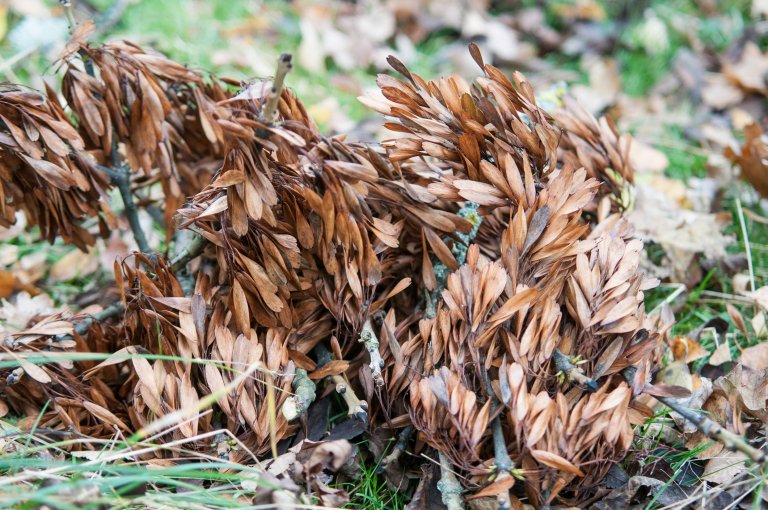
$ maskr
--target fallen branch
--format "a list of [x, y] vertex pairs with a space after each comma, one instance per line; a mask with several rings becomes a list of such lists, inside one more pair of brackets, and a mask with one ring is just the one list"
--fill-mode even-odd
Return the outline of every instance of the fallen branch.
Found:
[[437, 489], [441, 492], [443, 504], [450, 510], [464, 510], [462, 494], [464, 490], [456, 477], [448, 460], [444, 453], [438, 452], [441, 474], [441, 478], [437, 484]]
[[[499, 404], [492, 387], [491, 382], [485, 370], [482, 374], [485, 381], [485, 385], [489, 395], [491, 395], [491, 407], [490, 411], [491, 415], [495, 415], [492, 422], [492, 433], [494, 449], [495, 464], [495, 468], [498, 475], [494, 483], [499, 483], [512, 477], [517, 478], [522, 478], [522, 471], [517, 468], [509, 455], [506, 441], [501, 424], [501, 413], [496, 414], [496, 409]], [[505, 489], [500, 491], [497, 496], [497, 506], [498, 510], [510, 510], [512, 505], [510, 496], [509, 489]], [[509, 487], [515, 482], [513, 480]]]
[[74, 31], [77, 25], [73, 10], [72, 4], [70, 0], [59, 0], [59, 4], [64, 8], [68, 24], [68, 30], [71, 35]]
[[377, 337], [373, 329], [369, 318], [365, 323], [359, 337], [359, 342], [363, 343], [370, 356], [371, 360], [369, 366], [374, 384], [378, 387], [384, 386], [384, 382], [382, 374], [382, 370], [385, 365], [384, 361], [381, 357], [379, 350], [380, 345]]
[[194, 290], [195, 284], [195, 280], [194, 276], [190, 275], [187, 267], [189, 262], [198, 255], [200, 254], [206, 243], [205, 239], [191, 230], [185, 229], [177, 230], [175, 237], [174, 249], [171, 256], [171, 264], [183, 289], [185, 297], [191, 295]]
[[[96, 168], [107, 174], [112, 182], [118, 189], [122, 199], [126, 216], [138, 247], [141, 252], [149, 256], [154, 257], [138, 217], [138, 210], [133, 197], [130, 184], [131, 174], [129, 167], [120, 163], [119, 159], [117, 138], [112, 140], [112, 168], [97, 164]], [[65, 9], [69, 25], [70, 35], [74, 32], [77, 23], [73, 11], [71, 0], [59, 0]], [[78, 52], [82, 59], [87, 74], [95, 78], [95, 70], [88, 54], [82, 50]]]
[[718, 441], [731, 451], [739, 451], [745, 454], [749, 459], [758, 464], [768, 465], [768, 457], [765, 452], [750, 445], [743, 436], [730, 432], [718, 423], [704, 415], [677, 403], [674, 398], [654, 396], [657, 400], [677, 413], [696, 426], [698, 430], [711, 439]]
[[309, 378], [306, 369], [297, 368], [292, 382], [292, 387], [294, 391], [294, 395], [290, 396], [284, 403], [282, 407], [282, 412], [285, 418], [290, 422], [297, 420], [304, 414], [316, 397], [316, 384]]
[[[495, 461], [495, 466], [498, 472], [497, 483], [513, 476], [513, 471], [515, 470], [515, 466], [509, 455], [506, 442], [501, 425], [500, 414], [493, 418], [492, 427]], [[498, 510], [511, 510], [511, 502], [509, 490], [503, 490], [497, 495]]]
[[174, 255], [171, 259], [171, 264], [175, 272], [182, 269], [193, 259], [200, 255], [207, 243], [205, 239], [201, 236], [196, 234], [186, 238], [188, 240], [176, 247]]
[[[316, 385], [308, 376], [306, 370], [297, 369], [292, 384], [295, 394], [287, 399], [284, 403], [281, 410], [288, 421], [294, 421], [300, 418], [307, 410], [309, 406], [316, 398]], [[367, 424], [368, 416], [368, 405], [367, 401], [359, 399], [351, 388], [347, 378], [340, 374], [325, 378], [333, 385], [335, 391], [341, 396], [347, 405], [349, 418], [355, 419]], [[313, 350], [317, 359], [317, 368], [321, 367], [332, 360], [331, 352], [321, 343]]]
[[79, 335], [82, 335], [86, 333], [94, 322], [100, 322], [115, 316], [123, 312], [126, 309], [122, 303], [116, 303], [100, 311], [85, 318], [74, 327], [74, 331]]
[[130, 169], [122, 165], [116, 173], [117, 177], [113, 177], [112, 181], [119, 190], [124, 206], [124, 211], [128, 220], [130, 228], [139, 249], [143, 253], [149, 256], [153, 255], [145, 233], [140, 221], [136, 204], [132, 192], [130, 183], [131, 175]]
[[[750, 445], [745, 437], [732, 433], [715, 421], [679, 403], [673, 398], [668, 397], [654, 396], [659, 402], [673, 410], [695, 426], [698, 430], [711, 439], [719, 442], [731, 451], [739, 451], [745, 454], [751, 461], [764, 466], [768, 465], [768, 457], [765, 452]], [[621, 373], [629, 384], [633, 382], [636, 367], [629, 367]]]
[[[744, 437], [729, 431], [715, 421], [702, 414], [679, 403], [673, 398], [653, 395], [658, 401], [672, 410], [694, 425], [700, 432], [711, 439], [719, 442], [731, 451], [739, 451], [743, 453], [752, 461], [758, 464], [768, 465], [768, 456], [765, 452], [750, 445]], [[628, 384], [632, 384], [637, 368], [629, 367], [622, 371], [622, 375]], [[587, 377], [584, 384], [588, 387], [593, 386], [597, 389], [597, 382]], [[556, 359], [559, 351], [555, 350]], [[560, 356], [564, 356], [561, 352]]]

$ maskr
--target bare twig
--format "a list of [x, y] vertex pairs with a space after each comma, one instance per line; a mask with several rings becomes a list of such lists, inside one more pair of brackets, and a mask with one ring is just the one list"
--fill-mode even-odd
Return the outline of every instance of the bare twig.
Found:
[[[495, 464], [498, 474], [497, 482], [512, 477], [515, 470], [515, 466], [508, 453], [506, 442], [501, 425], [500, 414], [493, 419], [492, 427], [495, 460]], [[503, 490], [497, 495], [498, 510], [511, 510], [511, 503], [509, 490]]]
[[134, 200], [130, 184], [131, 174], [130, 169], [126, 166], [121, 166], [111, 174], [113, 184], [117, 186], [124, 204], [124, 210], [138, 247], [141, 252], [148, 255], [152, 255], [152, 251], [147, 240], [147, 238], [139, 219], [138, 213], [138, 209]]
[[278, 62], [272, 87], [262, 113], [262, 117], [265, 122], [270, 123], [274, 122], [277, 112], [279, 102], [284, 86], [285, 77], [292, 68], [292, 55], [285, 53], [280, 55]]
[[178, 271], [185, 267], [190, 261], [200, 255], [208, 242], [201, 236], [196, 234], [192, 236], [184, 237], [185, 241], [182, 243], [180, 238], [176, 247], [175, 252], [171, 260], [171, 264], [175, 272]]
[[86, 333], [94, 322], [100, 322], [120, 314], [125, 310], [123, 303], [116, 303], [94, 314], [90, 315], [77, 324], [74, 329], [78, 335], [82, 335]]
[[59, 4], [64, 7], [66, 18], [67, 16], [68, 27], [70, 34], [73, 33], [77, 25], [73, 10], [72, 2], [69, 0], [59, 0]]
[[174, 247], [171, 256], [171, 264], [175, 271], [185, 296], [191, 295], [194, 290], [195, 284], [195, 277], [191, 275], [187, 267], [190, 260], [200, 254], [205, 245], [205, 239], [200, 236], [193, 231], [188, 229], [182, 229], [177, 231], [174, 237]]
[[[344, 400], [348, 409], [348, 416], [367, 424], [368, 416], [368, 405], [367, 401], [359, 399], [350, 386], [349, 382], [344, 375], [336, 375], [326, 378], [333, 386], [335, 390]], [[314, 349], [318, 364], [318, 369], [332, 360], [331, 352], [322, 344], [318, 344]]]
[[330, 380], [334, 387], [337, 393], [339, 393], [344, 400], [348, 408], [348, 416], [364, 423], [367, 423], [368, 417], [368, 403], [364, 400], [360, 400], [352, 389], [349, 383], [345, 377], [341, 375], [330, 376]]
[[[764, 466], [768, 465], [768, 457], [765, 452], [750, 445], [747, 440], [743, 436], [730, 432], [715, 421], [706, 416], [678, 403], [675, 399], [667, 397], [655, 396], [658, 401], [680, 415], [686, 420], [695, 425], [698, 430], [711, 439], [719, 442], [732, 451], [739, 451], [745, 454], [751, 461]], [[635, 367], [630, 367], [621, 372], [627, 382], [631, 384], [633, 380], [636, 371]]]
[[562, 353], [559, 349], [555, 349], [554, 354], [554, 358], [557, 370], [569, 379], [569, 380], [585, 387], [588, 391], [593, 392], [597, 391], [598, 387], [597, 382], [585, 375], [581, 369], [574, 365], [568, 356]]
[[[501, 414], [496, 415], [496, 410], [499, 403], [492, 388], [491, 382], [487, 372], [483, 370], [482, 374], [488, 394], [491, 396], [491, 415], [495, 415], [492, 423], [492, 430], [496, 472], [498, 473], [497, 482], [503, 481], [512, 477], [517, 478], [522, 478], [522, 471], [516, 467], [509, 455], [506, 441], [501, 424]], [[512, 505], [509, 490], [502, 490], [497, 496], [497, 508], [500, 510], [510, 510]]]
[[398, 439], [391, 453], [383, 458], [377, 470], [378, 473], [383, 473], [389, 465], [396, 463], [406, 448], [408, 441], [414, 430], [413, 426], [409, 425], [400, 432]]
[[679, 404], [674, 398], [654, 396], [657, 400], [677, 413], [685, 419], [695, 425], [698, 430], [711, 439], [718, 441], [731, 451], [739, 451], [745, 454], [749, 459], [758, 464], [768, 465], [768, 457], [765, 452], [750, 445], [743, 436], [730, 432], [715, 421], [703, 414]]
[[316, 397], [316, 384], [309, 378], [306, 369], [297, 368], [292, 383], [292, 387], [294, 391], [294, 395], [290, 396], [284, 403], [282, 407], [282, 412], [284, 416], [289, 422], [294, 421], [304, 414]]
[[436, 485], [442, 496], [442, 501], [448, 510], [464, 510], [462, 494], [464, 491], [461, 485], [452, 470], [452, 466], [443, 452], [438, 452], [441, 474], [441, 478]]
[[369, 318], [365, 323], [359, 337], [359, 342], [363, 343], [370, 356], [371, 360], [369, 366], [373, 380], [376, 386], [380, 387], [384, 385], [384, 381], [381, 372], [385, 364], [379, 352], [379, 341], [373, 329]]

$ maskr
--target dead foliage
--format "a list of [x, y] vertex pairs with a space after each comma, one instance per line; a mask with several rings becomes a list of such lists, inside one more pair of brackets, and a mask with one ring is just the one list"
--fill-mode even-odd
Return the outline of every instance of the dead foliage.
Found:
[[[3, 221], [8, 224], [20, 208], [51, 238], [57, 233], [82, 248], [93, 242], [93, 234], [81, 224], [85, 217], [99, 216], [102, 236], [114, 225], [102, 196], [110, 183], [103, 168], [128, 167], [140, 207], [153, 201], [139, 190], [160, 186], [169, 240], [176, 221], [206, 239], [206, 251], [178, 267], [176, 253], [153, 257], [138, 253], [114, 265], [122, 307], [116, 320], [84, 322], [85, 313], [36, 317], [2, 347], [12, 357], [47, 351], [112, 354], [106, 360], [38, 365], [21, 361], [19, 369], [4, 372], [0, 390], [7, 410], [34, 417], [50, 397], [53, 403], [40, 419], [40, 427], [102, 437], [152, 429], [167, 419], [172, 426], [155, 441], [193, 440], [197, 450], [241, 462], [289, 447], [297, 434], [307, 438], [306, 421], [290, 422], [280, 411], [301, 371], [318, 384], [317, 399], [334, 390], [343, 396], [353, 422], [362, 413], [368, 429], [416, 427], [416, 452], [432, 447], [444, 454], [476, 497], [527, 497], [539, 507], [556, 500], [578, 503], [631, 445], [630, 415], [635, 397], [648, 388], [662, 332], [644, 314], [644, 292], [656, 284], [639, 273], [641, 244], [623, 217], [622, 189], [632, 180], [628, 139], [607, 118], [598, 119], [571, 104], [549, 114], [537, 105], [533, 89], [519, 72], [509, 78], [471, 50], [483, 73], [472, 85], [455, 76], [427, 82], [393, 58], [389, 64], [404, 77], [379, 76], [380, 96], [363, 101], [386, 117], [395, 137], [378, 146], [346, 142], [344, 136], [323, 137], [291, 91], [275, 91], [270, 82], [248, 84], [235, 91], [217, 77], [205, 77], [163, 57], [126, 42], [91, 47], [80, 32], [69, 44], [62, 61], [63, 91], [72, 121], [49, 90], [48, 99], [9, 85], [2, 93]], [[334, 442], [316, 447], [295, 480], [301, 484], [325, 470], [338, 471], [350, 453]], [[226, 427], [244, 448], [218, 451], [198, 435]], [[344, 499], [318, 481], [312, 485], [331, 505]], [[629, 384], [620, 373], [629, 366], [637, 369]], [[512, 467], [502, 465], [499, 447], [511, 457]], [[213, 412], [201, 412], [208, 397], [214, 399]], [[172, 453], [157, 450], [147, 454], [161, 460]]]

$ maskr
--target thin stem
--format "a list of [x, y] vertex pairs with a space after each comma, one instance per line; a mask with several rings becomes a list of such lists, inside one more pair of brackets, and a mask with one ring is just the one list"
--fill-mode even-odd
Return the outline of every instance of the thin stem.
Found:
[[110, 177], [112, 184], [118, 188], [124, 205], [124, 210], [138, 247], [141, 252], [149, 256], [154, 256], [150, 247], [145, 233], [139, 219], [138, 212], [138, 208], [135, 203], [130, 184], [131, 173], [129, 168], [125, 166], [120, 166], [112, 168], [101, 165], [96, 165], [97, 168], [105, 173]]
[[148, 255], [152, 254], [146, 235], [140, 223], [138, 213], [138, 209], [134, 200], [130, 184], [130, 170], [126, 167], [121, 167], [118, 173], [118, 178], [113, 180], [114, 184], [117, 186], [123, 200], [125, 213], [137, 244], [141, 252]]
[[765, 452], [751, 446], [743, 436], [732, 433], [713, 420], [700, 413], [677, 403], [673, 398], [656, 396], [656, 399], [663, 404], [671, 409], [696, 426], [698, 430], [710, 438], [719, 442], [732, 451], [739, 451], [745, 454], [751, 460], [756, 463], [765, 465], [768, 464], [768, 457]]
[[554, 350], [554, 358], [557, 370], [565, 375], [569, 380], [585, 387], [588, 391], [593, 392], [598, 390], [597, 382], [585, 375], [582, 370], [572, 363], [569, 357], [557, 349]]
[[389, 465], [396, 463], [406, 448], [408, 442], [414, 430], [414, 426], [409, 425], [400, 432], [398, 439], [391, 453], [384, 458], [376, 472], [383, 473]]
[[277, 112], [279, 102], [284, 86], [285, 77], [292, 68], [292, 55], [285, 53], [280, 55], [278, 62], [272, 87], [265, 106], [263, 110], [262, 117], [265, 122], [270, 123], [274, 122]]
[[[491, 415], [495, 415], [492, 422], [492, 430], [495, 461], [495, 467], [498, 474], [497, 482], [515, 476], [519, 476], [519, 472], [509, 455], [506, 442], [501, 423], [501, 413], [496, 414], [496, 410], [499, 403], [494, 393], [488, 373], [484, 369], [481, 374], [484, 380], [487, 392], [491, 400]], [[502, 490], [497, 496], [497, 508], [500, 510], [510, 510], [511, 506], [511, 500], [509, 490]]]
[[[368, 422], [368, 405], [367, 401], [359, 399], [350, 386], [349, 382], [344, 375], [336, 375], [326, 378], [333, 385], [336, 392], [343, 398], [348, 409], [348, 417], [358, 420], [364, 423]], [[313, 350], [317, 358], [318, 369], [332, 360], [331, 352], [322, 344], [318, 344]]]
[[100, 322], [115, 316], [123, 312], [126, 309], [122, 303], [116, 303], [94, 314], [90, 315], [77, 324], [74, 329], [77, 334], [82, 335], [86, 333], [94, 322]]
[[[745, 438], [737, 434], [732, 433], [713, 420], [704, 415], [678, 403], [674, 398], [655, 396], [658, 401], [680, 415], [686, 420], [695, 425], [698, 430], [711, 439], [719, 442], [732, 451], [739, 451], [743, 453], [751, 460], [756, 463], [764, 466], [768, 465], [768, 457], [765, 452], [750, 445]], [[622, 372], [623, 377], [631, 385], [636, 371], [636, 367], [629, 367]]]
[[181, 246], [176, 248], [175, 253], [171, 260], [171, 264], [175, 272], [182, 269], [193, 259], [201, 254], [207, 243], [206, 239], [199, 235], [195, 234], [191, 238], [187, 237], [188, 241]]
[[[515, 466], [509, 455], [505, 438], [503, 432], [499, 414], [493, 420], [492, 427], [495, 461], [496, 468], [499, 474], [497, 480], [500, 481], [512, 477], [512, 472]], [[511, 502], [509, 490], [502, 490], [497, 496], [498, 510], [511, 510]]]
[[193, 293], [195, 286], [195, 277], [189, 271], [187, 266], [189, 261], [201, 253], [205, 245], [205, 240], [193, 231], [186, 229], [182, 229], [177, 231], [174, 237], [174, 249], [171, 256], [171, 263], [181, 286], [185, 296], [189, 296]]
[[77, 25], [73, 10], [72, 2], [69, 0], [59, 0], [59, 3], [64, 7], [67, 20], [68, 24], [68, 28], [70, 35], [73, 33]]

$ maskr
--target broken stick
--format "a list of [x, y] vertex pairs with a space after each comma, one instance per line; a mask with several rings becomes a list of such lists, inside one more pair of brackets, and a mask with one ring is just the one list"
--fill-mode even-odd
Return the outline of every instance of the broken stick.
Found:
[[359, 342], [363, 343], [370, 356], [370, 362], [369, 366], [374, 384], [378, 387], [384, 386], [384, 382], [382, 374], [382, 369], [386, 366], [381, 356], [379, 350], [380, 345], [377, 337], [373, 330], [370, 319], [367, 319], [359, 336]]
[[282, 407], [282, 411], [285, 418], [290, 422], [297, 420], [304, 414], [316, 397], [316, 384], [309, 378], [306, 370], [301, 368], [297, 368], [292, 383], [292, 387], [294, 391], [294, 395], [290, 396], [284, 403]]

